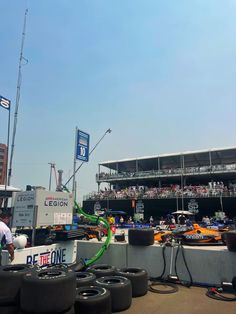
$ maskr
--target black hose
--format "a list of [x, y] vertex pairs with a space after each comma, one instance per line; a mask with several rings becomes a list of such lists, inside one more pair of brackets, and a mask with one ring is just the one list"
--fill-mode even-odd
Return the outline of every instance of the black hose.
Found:
[[[166, 247], [167, 246], [163, 245], [162, 250], [162, 255], [164, 263], [163, 270], [160, 276], [156, 277], [151, 277], [148, 279], [152, 282], [149, 286], [149, 291], [155, 293], [163, 294], [167, 294], [174, 293], [178, 291], [178, 287], [174, 284], [173, 283], [169, 283], [167, 279], [166, 281], [163, 277], [165, 273], [166, 267], [166, 262], [165, 251]], [[159, 286], [170, 287], [170, 289], [168, 290], [163, 290], [154, 288], [155, 286]]]
[[222, 293], [221, 289], [213, 288], [208, 288], [208, 291], [207, 289], [206, 295], [210, 298], [221, 301], [236, 301], [236, 293], [230, 293], [231, 295], [235, 295], [235, 297], [228, 297], [222, 294]]
[[179, 252], [180, 247], [181, 249], [181, 251], [185, 266], [187, 270], [190, 280], [189, 282], [185, 282], [181, 281], [180, 282], [183, 286], [190, 287], [193, 285], [193, 279], [191, 273], [187, 264], [186, 258], [184, 252], [184, 248], [182, 244], [183, 243], [179, 243], [176, 254], [175, 259], [175, 273], [177, 277], [179, 277], [177, 271], [177, 260]]
[[[174, 293], [178, 291], [178, 287], [174, 284], [165, 282], [164, 281], [162, 282], [153, 282], [149, 287], [149, 291], [154, 292], [152, 293], [167, 294]], [[156, 286], [160, 286], [169, 287], [172, 289], [165, 290], [157, 289], [153, 287]]]
[[166, 268], [166, 262], [165, 251], [166, 247], [167, 246], [163, 245], [162, 250], [162, 255], [164, 263], [163, 270], [160, 276], [156, 277], [150, 277], [149, 279], [150, 281], [154, 281], [163, 280], [163, 278]]

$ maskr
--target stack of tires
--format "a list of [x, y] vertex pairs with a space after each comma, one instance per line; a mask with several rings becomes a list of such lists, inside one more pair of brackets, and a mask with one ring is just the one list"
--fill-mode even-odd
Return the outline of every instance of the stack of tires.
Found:
[[14, 265], [0, 266], [0, 314], [14, 314], [19, 312], [20, 302], [20, 292], [22, 285], [23, 277], [27, 274], [36, 269], [32, 265], [19, 264]]
[[148, 290], [148, 278], [147, 273], [145, 270], [138, 268], [123, 268], [118, 271], [115, 267], [104, 264], [98, 264], [90, 267], [84, 272], [77, 273], [77, 288], [75, 306], [75, 314], [110, 314], [113, 312], [119, 312], [128, 309], [131, 305], [132, 301], [132, 297], [137, 297], [145, 295]]
[[55, 267], [28, 273], [23, 278], [20, 296], [20, 306], [22, 314], [37, 313], [43, 314], [44, 313], [50, 314], [57, 313], [70, 314], [74, 314], [74, 307], [76, 292], [76, 275], [72, 270], [60, 268]]
[[41, 269], [35, 266], [19, 264], [0, 267], [0, 314], [89, 314], [110, 314], [113, 312], [119, 312], [128, 309], [131, 305], [132, 301], [132, 297], [138, 297], [147, 294], [147, 274], [145, 270], [138, 268], [124, 268], [117, 270], [115, 267], [104, 264], [93, 265], [85, 271], [75, 271], [69, 268], [57, 266]]

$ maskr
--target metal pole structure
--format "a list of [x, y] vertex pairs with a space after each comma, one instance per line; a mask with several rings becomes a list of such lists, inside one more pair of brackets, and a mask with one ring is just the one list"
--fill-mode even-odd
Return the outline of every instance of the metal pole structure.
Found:
[[[90, 156], [99, 144], [102, 141], [106, 134], [111, 133], [111, 129], [109, 128], [100, 139], [93, 148], [90, 152], [89, 155]], [[85, 163], [83, 162], [82, 162], [73, 174], [67, 181], [64, 185], [65, 186], [67, 185], [79, 170], [82, 166]]]
[[184, 191], [184, 187], [183, 176], [184, 167], [183, 156], [182, 157], [182, 165], [181, 180], [181, 184], [182, 198], [182, 204], [181, 208], [182, 206], [182, 212], [184, 209], [184, 193], [183, 195]]
[[55, 164], [53, 163], [47, 163], [50, 165], [50, 169], [49, 184], [49, 191], [51, 191], [51, 186], [52, 172], [53, 167], [54, 169]]
[[12, 174], [12, 166], [14, 150], [15, 142], [16, 131], [17, 121], [18, 111], [20, 99], [20, 92], [22, 80], [22, 76], [21, 69], [24, 61], [25, 61], [27, 65], [28, 61], [28, 60], [23, 57], [23, 52], [25, 39], [26, 27], [26, 21], [27, 17], [28, 9], [26, 9], [25, 12], [23, 29], [22, 36], [21, 46], [19, 63], [18, 76], [17, 84], [16, 101], [14, 119], [14, 124], [13, 128], [12, 141], [10, 159], [8, 173], [8, 185], [10, 185], [11, 178]]

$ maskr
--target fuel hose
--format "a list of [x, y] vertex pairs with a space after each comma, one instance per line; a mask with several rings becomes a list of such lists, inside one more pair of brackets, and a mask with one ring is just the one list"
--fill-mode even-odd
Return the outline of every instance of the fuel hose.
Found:
[[[88, 260], [84, 261], [85, 267], [87, 267], [95, 263], [98, 259], [102, 257], [104, 253], [107, 249], [109, 247], [112, 236], [112, 230], [111, 232], [110, 226], [106, 219], [103, 218], [95, 215], [91, 215], [86, 213], [78, 204], [74, 199], [74, 205], [77, 213], [82, 215], [86, 218], [91, 222], [98, 225], [101, 224], [106, 228], [107, 232], [107, 236], [106, 240], [102, 246], [96, 254]], [[67, 192], [69, 193], [70, 192], [64, 185], [63, 189]]]

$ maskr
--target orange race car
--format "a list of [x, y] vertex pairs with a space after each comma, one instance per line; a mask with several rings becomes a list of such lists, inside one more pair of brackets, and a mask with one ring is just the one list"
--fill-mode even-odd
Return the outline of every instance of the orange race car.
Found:
[[159, 230], [154, 233], [154, 240], [159, 242], [161, 243], [169, 241], [173, 239], [177, 241], [182, 241], [183, 244], [199, 244], [214, 243], [218, 243], [222, 241], [221, 235], [220, 232], [206, 228], [201, 227], [196, 223], [191, 224], [193, 225], [187, 226], [183, 226], [177, 227], [172, 231], [168, 230], [164, 231], [165, 230]]

